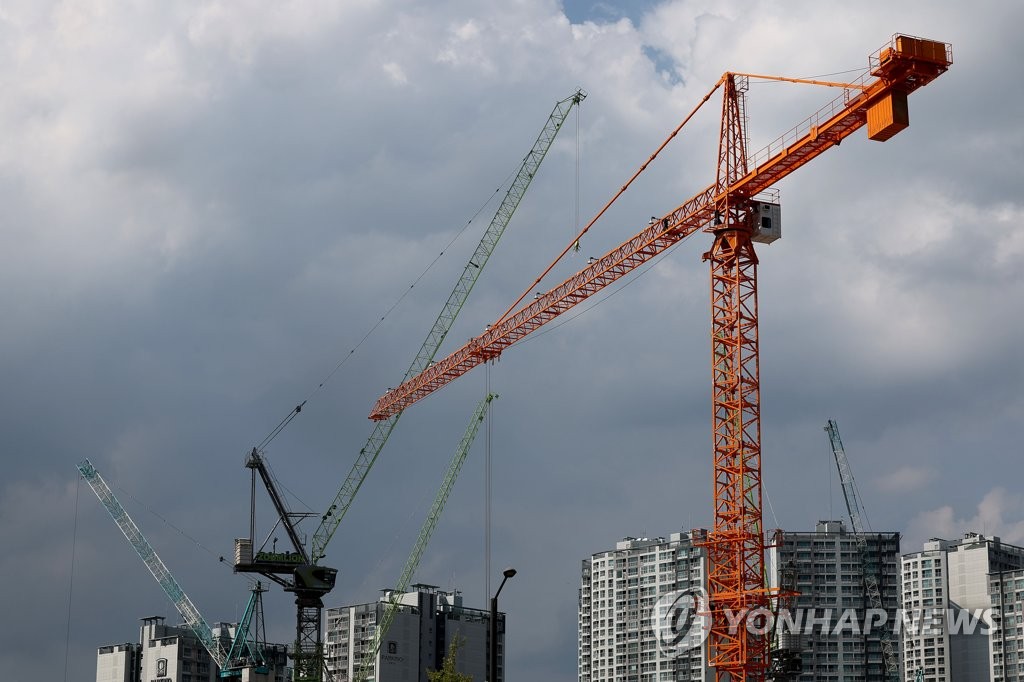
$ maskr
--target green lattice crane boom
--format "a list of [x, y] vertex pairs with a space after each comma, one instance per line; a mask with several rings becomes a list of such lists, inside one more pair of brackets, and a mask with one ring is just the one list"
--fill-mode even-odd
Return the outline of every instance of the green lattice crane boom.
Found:
[[[510, 221], [573, 106], [581, 103], [587, 95], [581, 89], [556, 104], [530, 151], [524, 158], [516, 175], [471, 258], [404, 376], [403, 381], [419, 374], [430, 365]], [[310, 555], [312, 562], [316, 563], [325, 556], [327, 546], [348, 510], [355, 496], [383, 448], [401, 416], [400, 411], [377, 422], [365, 445], [360, 450], [343, 484], [322, 518], [321, 524], [313, 536]]]
[[[297, 556], [303, 560], [297, 565], [270, 563], [236, 550], [235, 570], [260, 572], [297, 594], [297, 638], [293, 654], [296, 682], [320, 682], [324, 677], [324, 660], [321, 640], [322, 606], [321, 597], [333, 587], [335, 570], [318, 565], [326, 554], [326, 548], [401, 416], [397, 414], [377, 423], [328, 509], [324, 514], [306, 552], [296, 533], [289, 531]], [[528, 154], [524, 158], [505, 196], [405, 376], [416, 375], [430, 364], [466, 300], [573, 106], [582, 102], [587, 93], [578, 89], [573, 95], [557, 103]], [[260, 469], [260, 474], [286, 530], [292, 528], [292, 514], [287, 511], [270, 478]], [[276, 573], [291, 574], [295, 569], [293, 585], [283, 581]], [[331, 571], [323, 580], [305, 580], [307, 576], [317, 577], [318, 572]], [[253, 465], [261, 461], [259, 449], [254, 449]], [[254, 533], [250, 523], [250, 537]]]
[[226, 669], [222, 668], [219, 677], [241, 677], [242, 668], [251, 667], [256, 673], [267, 674], [269, 670], [264, 652], [266, 645], [265, 633], [263, 633], [262, 594], [266, 590], [258, 580], [251, 590], [251, 595], [241, 620], [237, 626], [233, 643], [226, 657]]
[[[865, 589], [872, 609], [883, 610], [883, 606], [877, 576], [874, 571], [868, 570], [869, 551], [867, 545], [866, 530], [862, 521], [861, 505], [859, 501], [855, 480], [839, 434], [837, 423], [830, 418], [824, 428], [828, 435], [833, 453], [838, 469], [844, 497], [862, 564]], [[882, 628], [880, 639], [887, 679], [896, 682], [899, 678], [899, 667], [898, 656], [888, 629]]]
[[119, 502], [105, 481], [90, 461], [87, 459], [77, 465], [79, 471], [175, 607], [185, 622], [219, 666], [224, 668], [227, 658], [227, 652], [220, 638], [214, 636], [211, 626], [207, 622], [181, 587], [135, 523]]
[[363, 682], [367, 678], [381, 644], [400, 606], [401, 598], [411, 583], [424, 551], [433, 533], [463, 464], [474, 441], [491, 402], [498, 395], [488, 394], [477, 406], [455, 451], [433, 503], [425, 519], [411, 553], [394, 588], [390, 593], [388, 603], [380, 621], [376, 626], [373, 638], [368, 649], [364, 652], [362, 662], [354, 682]]

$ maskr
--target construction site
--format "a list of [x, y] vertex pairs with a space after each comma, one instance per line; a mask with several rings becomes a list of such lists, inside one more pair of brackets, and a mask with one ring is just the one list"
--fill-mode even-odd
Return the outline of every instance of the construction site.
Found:
[[[190, 18], [189, 41], [232, 45], [225, 58], [243, 73], [265, 58], [278, 66], [240, 87], [247, 113], [223, 127], [256, 144], [202, 173], [181, 176], [204, 200], [177, 210], [160, 180], [147, 181], [162, 220], [210, 227], [138, 238], [154, 248], [117, 304], [135, 315], [75, 398], [97, 434], [81, 443], [57, 507], [74, 506], [65, 581], [64, 682], [472, 682], [665, 682], [1009, 682], [1024, 678], [1024, 636], [1011, 613], [1024, 610], [1024, 520], [1003, 425], [1019, 418], [1018, 368], [996, 360], [1019, 326], [979, 341], [1016, 303], [993, 303], [973, 276], [1017, 284], [1016, 198], [985, 211], [950, 207], [960, 191], [943, 161], [953, 140], [960, 52], [955, 35], [858, 34], [859, 56], [822, 42], [797, 57], [778, 49], [716, 52], [717, 72], [708, 71], [697, 43], [687, 59], [649, 41], [638, 52], [659, 99], [610, 95], [608, 82], [578, 80], [553, 96], [508, 77], [514, 109], [481, 99], [445, 137], [428, 133], [445, 114], [426, 110], [413, 65], [490, 72], [482, 22], [453, 23], [432, 60], [381, 60], [380, 71], [395, 89], [414, 88], [409, 107], [379, 106], [365, 82], [337, 86], [367, 96], [364, 127], [391, 133], [373, 138], [350, 125], [329, 141], [317, 138], [328, 117], [300, 98], [283, 113], [265, 104], [296, 83], [306, 57], [254, 50], [251, 35], [221, 36], [218, 14]], [[196, 117], [188, 144], [110, 148], [111, 178], [138, 178], [170, 157], [187, 169], [217, 137]], [[566, 2], [555, 13], [574, 34], [616, 39], [679, 20], [670, 1], [606, 22]], [[122, 125], [162, 128], [191, 114], [141, 109]], [[255, 199], [251, 210], [216, 198], [233, 173]], [[952, 238], [957, 220], [976, 225], [976, 268]], [[233, 76], [194, 90], [201, 101], [235, 98]], [[300, 12], [267, 30], [306, 31], [318, 22]], [[141, 215], [119, 221], [126, 243], [147, 221]], [[991, 425], [954, 417], [968, 401]], [[133, 427], [116, 429], [107, 390]], [[13, 511], [48, 499], [40, 490], [5, 508]], [[348, 139], [353, 171], [333, 160]], [[287, 162], [285, 148], [302, 145], [304, 162]], [[279, 232], [294, 213], [310, 223]], [[449, 94], [467, 86], [461, 76], [441, 88]], [[634, 121], [635, 132], [618, 137], [620, 120]], [[279, 140], [272, 131], [286, 118], [291, 132]]]
[[[700, 617], [708, 619], [708, 662], [717, 680], [795, 679], [803, 672], [802, 650], [783, 648], [752, 628], [735, 629], [725, 612], [778, 611], [800, 595], [795, 578], [769, 586], [765, 557], [769, 540], [763, 524], [757, 268], [756, 243], [771, 244], [783, 235], [778, 183], [865, 126], [869, 140], [886, 141], [909, 126], [908, 96], [944, 73], [953, 62], [950, 44], [898, 34], [869, 57], [865, 75], [850, 83], [726, 72], [692, 112], [512, 305], [480, 334], [443, 358], [437, 354], [572, 107], [586, 99], [582, 90], [558, 102], [515, 177], [488, 228], [399, 385], [379, 398], [368, 416], [376, 425], [308, 543], [298, 527], [305, 514], [292, 513], [264, 463], [262, 450], [303, 411], [301, 402], [250, 455], [245, 467], [252, 470], [250, 535], [234, 541], [234, 571], [261, 575], [295, 597], [296, 633], [289, 653], [295, 682], [318, 682], [336, 677], [326, 664], [322, 599], [334, 589], [338, 569], [325, 564], [327, 546], [406, 408], [478, 366], [497, 361], [505, 350], [695, 233], [709, 234], [713, 244], [701, 257], [710, 265], [711, 292], [713, 528], [698, 541], [707, 556], [706, 600], [697, 604]], [[594, 224], [718, 90], [722, 91], [717, 170], [712, 183], [668, 213], [653, 217], [627, 242], [600, 257], [588, 257], [585, 268], [551, 289], [530, 294], [568, 253], [580, 244]], [[88, 459], [78, 467], [222, 673], [248, 680], [268, 679], [269, 669], [262, 652], [268, 644], [257, 637], [258, 589], [232, 641], [216, 640], [213, 630], [167, 570]], [[367, 641], [360, 661], [337, 673], [338, 680], [375, 680], [380, 650], [461, 467], [495, 394], [487, 394], [475, 408], [411, 555], [390, 594], [386, 610], [363, 631]], [[843, 94], [759, 152], [748, 153], [746, 96], [751, 78], [837, 88]], [[854, 533], [862, 540], [868, 529], [862, 526], [851, 472], [840, 445], [834, 447]], [[255, 530], [258, 480], [278, 517], [270, 536], [260, 539]], [[865, 596], [873, 608], [883, 609], [878, 583], [882, 568], [863, 557]], [[883, 636], [875, 663], [890, 680], [900, 679], [894, 644]], [[279, 529], [288, 539], [287, 549], [279, 551], [272, 533]], [[635, 588], [627, 597], [649, 610], [656, 600], [639, 600]], [[624, 678], [643, 679], [636, 664]], [[837, 443], [839, 435], [830, 421], [830, 437]], [[497, 655], [497, 638], [486, 644]]]

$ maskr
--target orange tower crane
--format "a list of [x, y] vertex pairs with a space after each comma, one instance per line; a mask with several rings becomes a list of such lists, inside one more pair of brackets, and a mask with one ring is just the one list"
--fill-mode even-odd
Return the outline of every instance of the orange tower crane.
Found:
[[[654, 219], [637, 234], [552, 289], [520, 307], [526, 293], [484, 333], [379, 398], [369, 418], [385, 420], [482, 363], [498, 358], [504, 349], [700, 229], [713, 235], [712, 248], [703, 255], [711, 270], [714, 486], [714, 521], [707, 540], [710, 625], [709, 656], [718, 680], [763, 682], [769, 665], [768, 639], [757, 628], [733, 627], [728, 616], [769, 607], [772, 595], [764, 583], [764, 533], [762, 528], [760, 419], [756, 241], [769, 242], [777, 238], [778, 206], [761, 200], [761, 195], [782, 179], [867, 124], [869, 139], [885, 141], [908, 126], [907, 95], [943, 74], [952, 63], [950, 44], [898, 34], [870, 56], [868, 70], [855, 82], [843, 83], [726, 73], [698, 105], [698, 109], [721, 86], [724, 93], [715, 182], [660, 219]], [[841, 87], [843, 94], [753, 157], [747, 155], [744, 95], [750, 77]], [[582, 230], [581, 235], [604, 213], [604, 209]]]

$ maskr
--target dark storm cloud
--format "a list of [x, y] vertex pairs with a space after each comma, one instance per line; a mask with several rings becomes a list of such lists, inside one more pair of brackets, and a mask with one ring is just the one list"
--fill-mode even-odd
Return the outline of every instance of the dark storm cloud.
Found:
[[[523, 157], [553, 103], [583, 85], [590, 93], [580, 116], [583, 220], [611, 195], [727, 68], [807, 77], [855, 67], [897, 29], [953, 42], [955, 66], [911, 99], [911, 128], [882, 146], [857, 136], [782, 183], [785, 239], [760, 251], [766, 525], [807, 530], [820, 517], [842, 515], [821, 424], [837, 418], [875, 528], [908, 530], [908, 543], [980, 522], [1015, 538], [1024, 508], [998, 474], [1017, 467], [1023, 326], [1014, 311], [1022, 298], [1019, 97], [1000, 68], [1020, 61], [1020, 11], [1009, 6], [981, 15], [950, 2], [838, 9], [805, 2], [786, 9], [721, 2], [662, 3], [641, 11], [572, 4], [566, 18], [555, 3], [499, 4], [455, 1], [427, 6], [308, 2], [285, 10], [210, 2], [141, 9], [122, 4], [10, 4], [0, 16], [7, 93], [0, 111], [6, 132], [0, 148], [0, 304], [5, 320], [0, 339], [0, 427], [5, 436], [4, 481], [0, 488], [6, 607], [22, 615], [3, 626], [3, 665], [11, 680], [58, 679], [63, 668], [62, 628], [79, 494], [69, 681], [93, 680], [96, 646], [133, 639], [139, 617], [172, 610], [86, 487], [75, 488], [73, 463], [92, 457], [209, 621], [235, 619], [247, 585], [216, 561], [247, 528], [245, 452], [312, 391], [302, 415], [267, 451], [296, 508], [320, 512], [372, 428], [365, 416], [379, 392], [397, 383], [490, 214], [485, 210], [435, 270], [407, 289]], [[526, 679], [574, 680], [578, 561], [628, 535], [658, 535], [711, 523], [706, 236], [697, 235], [578, 318], [512, 349], [494, 367], [494, 566], [515, 565], [521, 572], [504, 593], [510, 627], [510, 670]], [[367, 601], [395, 580], [454, 446], [488, 380], [482, 368], [408, 411], [329, 549], [341, 578], [329, 606]], [[563, 132], [445, 346], [445, 352], [493, 321], [574, 233], [575, 117]], [[716, 104], [682, 135], [544, 287], [626, 238], [711, 180]], [[482, 441], [472, 453], [416, 580], [463, 590], [470, 605], [484, 605]], [[835, 94], [766, 85], [751, 87], [750, 109], [755, 148], [792, 126]], [[271, 638], [290, 640], [292, 604], [278, 592], [267, 597]], [[406, 291], [407, 298], [321, 391], [316, 385]], [[54, 589], [24, 591], [26, 565]], [[670, 63], [681, 81], [658, 75]]]

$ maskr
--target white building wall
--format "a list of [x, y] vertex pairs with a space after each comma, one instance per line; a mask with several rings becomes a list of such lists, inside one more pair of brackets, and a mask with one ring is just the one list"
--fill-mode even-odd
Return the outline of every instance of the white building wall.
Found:
[[1024, 682], [1024, 570], [995, 572], [989, 576], [990, 593], [993, 605], [998, 615], [992, 619], [994, 626], [991, 633], [989, 658], [991, 679], [995, 682]]
[[145, 682], [214, 682], [219, 679], [217, 665], [193, 633], [186, 628], [165, 625], [162, 618], [144, 619], [140, 632], [140, 641], [142, 653], [142, 672], [141, 679]]
[[905, 614], [902, 635], [904, 679], [915, 679], [916, 672], [921, 668], [926, 682], [937, 682], [948, 679], [950, 668], [950, 645], [948, 632], [939, 616], [934, 618], [931, 614], [946, 609], [949, 599], [949, 573], [947, 547], [948, 542], [935, 540], [925, 544], [924, 551], [903, 556], [901, 560], [902, 571], [901, 582], [902, 604]]
[[98, 650], [97, 661], [96, 682], [138, 682], [139, 678], [140, 648], [138, 644], [127, 643], [125, 644], [102, 647]]
[[353, 607], [337, 607], [324, 610], [325, 629], [324, 644], [326, 666], [333, 676], [340, 681], [351, 680], [353, 675], [351, 656], [354, 646], [352, 630], [352, 625], [355, 619]]
[[[907, 679], [913, 679], [918, 668], [922, 668], [925, 682], [959, 682], [963, 680], [986, 682], [993, 680], [994, 652], [988, 627], [977, 627], [972, 631], [951, 632], [949, 617], [959, 619], [993, 607], [989, 574], [1024, 568], [1024, 548], [1002, 543], [1000, 539], [971, 532], [955, 542], [935, 538], [925, 543], [922, 552], [905, 555], [902, 560], [904, 606], [910, 619], [914, 616], [916, 608], [937, 610], [933, 618], [915, 633], [911, 628], [904, 628], [903, 643], [908, 655], [904, 670]], [[935, 573], [936, 569], [942, 570], [942, 576]]]
[[704, 550], [693, 543], [706, 536], [706, 531], [696, 530], [688, 533], [674, 533], [668, 538], [627, 538], [619, 542], [614, 550], [597, 553], [582, 561], [578, 616], [578, 678], [580, 682], [622, 681], [627, 682], [652, 682], [666, 680], [702, 681], [713, 679], [707, 664], [706, 642], [682, 651], [665, 651], [659, 646], [649, 618], [659, 597], [675, 592], [695, 588], [706, 590], [706, 562]]
[[[987, 576], [990, 570], [988, 543], [978, 543], [974, 547], [948, 553], [949, 579], [949, 607], [958, 610], [965, 609], [969, 611], [991, 607]], [[971, 633], [951, 634], [949, 638], [950, 670], [950, 679], [965, 679], [989, 668], [989, 634], [978, 629]]]
[[[220, 680], [218, 666], [200, 641], [188, 627], [166, 625], [163, 617], [143, 618], [139, 633], [139, 644], [114, 645], [100, 648], [97, 655], [97, 682], [214, 682]], [[286, 646], [269, 643], [264, 651], [268, 669], [266, 673], [258, 673], [251, 669], [242, 670], [241, 682], [284, 682], [291, 678], [291, 669], [287, 666]], [[213, 628], [213, 634], [229, 649], [237, 628], [235, 623], [216, 623]], [[130, 665], [128, 661], [133, 655], [136, 662]]]

